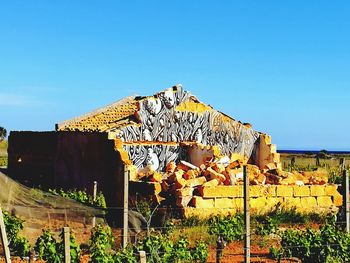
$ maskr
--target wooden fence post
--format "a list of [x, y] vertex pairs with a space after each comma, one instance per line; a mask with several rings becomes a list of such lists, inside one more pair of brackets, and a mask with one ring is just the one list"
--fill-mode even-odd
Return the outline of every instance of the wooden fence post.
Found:
[[[97, 196], [97, 181], [94, 181], [93, 184], [94, 184], [93, 187], [93, 202], [96, 202]], [[92, 226], [95, 227], [96, 223], [96, 217], [94, 216], [92, 220]]]
[[146, 263], [146, 255], [145, 251], [139, 251], [139, 263]]
[[64, 261], [65, 263], [69, 263], [71, 262], [70, 247], [70, 229], [69, 227], [65, 227], [63, 228], [64, 240]]
[[124, 165], [124, 187], [123, 214], [123, 248], [126, 248], [128, 240], [128, 210], [129, 184], [129, 172], [126, 165], [125, 167]]
[[244, 188], [244, 212], [245, 232], [245, 238], [244, 242], [245, 248], [244, 246], [245, 258], [245, 263], [249, 263], [250, 261], [250, 207], [249, 200], [250, 202], [249, 191], [249, 177], [247, 171], [247, 167], [245, 164], [243, 167]]
[[344, 195], [344, 201], [343, 201], [345, 206], [345, 210], [346, 226], [346, 232], [349, 233], [350, 233], [350, 212], [349, 187], [349, 174], [347, 170], [344, 170], [343, 173], [343, 180], [346, 181], [342, 184], [345, 186]]
[[8, 246], [8, 242], [4, 220], [1, 205], [0, 207], [0, 230], [2, 245], [4, 250], [5, 258], [5, 262], [7, 263], [11, 263], [10, 255], [10, 251]]

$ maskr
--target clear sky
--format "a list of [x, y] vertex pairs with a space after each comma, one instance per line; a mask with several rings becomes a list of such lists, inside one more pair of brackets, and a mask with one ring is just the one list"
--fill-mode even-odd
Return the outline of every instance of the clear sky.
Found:
[[269, 133], [279, 149], [307, 149], [350, 150], [350, 1], [257, 1], [206, 1], [202, 0], [166, 1], [109, 1], [105, 0], [63, 1], [1, 1], [0, 6], [0, 125], [10, 130], [53, 130], [56, 123], [87, 112], [133, 94], [149, 95], [178, 83], [201, 100], [243, 122], [250, 122], [256, 130]]

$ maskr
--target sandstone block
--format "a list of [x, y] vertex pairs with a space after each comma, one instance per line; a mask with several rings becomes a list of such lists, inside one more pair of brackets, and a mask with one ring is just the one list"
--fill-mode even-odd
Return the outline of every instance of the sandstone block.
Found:
[[249, 193], [250, 197], [259, 197], [264, 195], [264, 193], [265, 187], [260, 185], [253, 185], [249, 187]]
[[211, 187], [218, 186], [219, 185], [219, 181], [216, 179], [212, 179], [214, 180], [211, 180], [207, 182], [206, 181], [203, 185], [203, 187], [208, 186], [213, 186]]
[[283, 198], [281, 197], [267, 197], [266, 200], [266, 206], [267, 210], [270, 210], [277, 206], [279, 204], [283, 204]]
[[243, 187], [238, 185], [239, 186], [226, 186], [206, 187], [202, 187], [199, 189], [200, 191], [201, 196], [205, 198], [224, 197], [243, 197]]
[[205, 199], [201, 197], [197, 196], [194, 196], [192, 199], [192, 205], [197, 208], [214, 208], [214, 199]]
[[317, 198], [317, 202], [318, 206], [323, 207], [331, 207], [333, 204], [332, 200], [330, 196], [318, 196]]
[[196, 178], [199, 174], [200, 173], [196, 170], [188, 170], [183, 176], [184, 179], [188, 180]]
[[209, 166], [206, 170], [206, 172], [210, 175], [210, 179], [217, 179], [223, 182], [224, 180], [225, 182], [226, 178], [223, 174], [219, 173], [210, 167]]
[[302, 197], [300, 198], [301, 206], [301, 207], [307, 210], [311, 210], [312, 208], [317, 206], [317, 201], [315, 197]]
[[236, 203], [234, 198], [215, 198], [214, 205], [215, 203], [215, 208], [234, 208], [236, 207]]
[[192, 198], [193, 192], [193, 188], [189, 187], [184, 187], [186, 188], [178, 189], [177, 189], [175, 193], [177, 197], [191, 196]]
[[178, 178], [175, 182], [174, 187], [176, 188], [174, 189], [179, 189], [183, 188], [187, 185], [187, 181], [183, 178]]
[[310, 195], [310, 190], [309, 186], [293, 186], [294, 196], [299, 197], [311, 196]]
[[251, 198], [250, 201], [250, 207], [253, 209], [257, 208], [255, 209], [264, 208], [266, 205], [266, 197], [259, 197], [255, 198]]
[[159, 172], [154, 172], [150, 177], [150, 181], [153, 182], [161, 182], [163, 178], [162, 174], [158, 173]]
[[294, 193], [293, 192], [293, 187], [290, 186], [278, 185], [276, 187], [276, 195], [279, 197], [292, 197]]
[[242, 198], [234, 198], [236, 206], [238, 210], [242, 211], [244, 206], [244, 199]]
[[339, 194], [337, 194], [333, 196], [332, 195], [333, 204], [336, 206], [342, 206], [343, 204], [343, 197], [342, 195], [338, 193]]
[[276, 190], [277, 186], [275, 185], [266, 185], [265, 188], [265, 193], [267, 196], [271, 196], [272, 197], [276, 196]]
[[332, 196], [338, 195], [339, 193], [337, 189], [339, 187], [336, 185], [326, 185], [325, 188], [325, 195]]
[[192, 200], [192, 196], [181, 196], [183, 197], [178, 197], [176, 200], [176, 205], [179, 207], [187, 207], [191, 201]]
[[323, 185], [311, 185], [310, 188], [311, 196], [324, 196], [325, 194], [325, 186]]
[[193, 179], [187, 180], [187, 185], [191, 187], [193, 187], [197, 186], [202, 185], [206, 182], [207, 182], [206, 178], [203, 176], [199, 177]]
[[297, 208], [301, 207], [301, 201], [300, 197], [284, 197], [283, 200], [283, 205], [287, 208], [295, 208], [293, 207]]

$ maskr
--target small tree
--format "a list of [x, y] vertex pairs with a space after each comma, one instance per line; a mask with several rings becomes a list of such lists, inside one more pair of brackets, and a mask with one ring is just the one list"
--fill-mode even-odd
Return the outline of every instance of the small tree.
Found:
[[7, 130], [3, 127], [0, 126], [0, 141], [3, 141], [7, 135]]

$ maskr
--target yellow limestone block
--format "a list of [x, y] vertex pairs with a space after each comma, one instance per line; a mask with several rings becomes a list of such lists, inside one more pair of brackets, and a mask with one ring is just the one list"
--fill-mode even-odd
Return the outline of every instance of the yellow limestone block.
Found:
[[166, 172], [170, 174], [170, 173], [174, 173], [176, 168], [176, 166], [175, 162], [172, 161], [168, 163], [166, 167]]
[[317, 202], [315, 197], [302, 197], [300, 198], [301, 206], [302, 208], [308, 210], [313, 208], [317, 206]]
[[323, 185], [311, 185], [310, 188], [311, 196], [324, 196], [325, 194], [325, 186]]
[[176, 191], [176, 196], [180, 197], [187, 196], [192, 196], [193, 194], [193, 188], [189, 187], [184, 187], [186, 188], [178, 189]]
[[199, 189], [200, 191], [201, 196], [205, 198], [224, 197], [243, 197], [243, 186], [239, 185], [235, 186], [226, 186], [206, 187], [202, 187]]
[[271, 144], [271, 136], [266, 134], [261, 135], [263, 136], [263, 140], [264, 139], [266, 144]]
[[200, 173], [196, 170], [190, 169], [192, 170], [189, 170], [183, 175], [184, 179], [188, 180], [196, 178], [199, 174]]
[[325, 195], [330, 196], [334, 196], [339, 194], [338, 189], [337, 191], [338, 186], [336, 185], [326, 185], [325, 188]]
[[332, 197], [333, 202], [335, 206], [342, 206], [343, 204], [343, 197], [342, 195], [338, 193], [339, 194], [337, 194], [333, 196]]
[[265, 191], [264, 191], [266, 196], [273, 197], [277, 196], [276, 195], [276, 190], [277, 186], [275, 185], [266, 185], [265, 187]]
[[197, 186], [202, 185], [207, 181], [205, 177], [203, 176], [199, 177], [193, 179], [187, 180], [187, 184], [188, 186], [193, 187]]
[[183, 178], [177, 178], [177, 180], [175, 182], [175, 189], [179, 189], [183, 188], [187, 185], [187, 181]]
[[293, 188], [292, 186], [278, 185], [276, 187], [276, 195], [279, 197], [292, 197], [293, 195]]
[[301, 197], [310, 196], [310, 190], [309, 186], [293, 186], [294, 194], [295, 197]]
[[234, 198], [237, 209], [242, 210], [243, 210], [244, 204], [244, 199], [242, 198]]
[[266, 209], [269, 210], [273, 209], [275, 207], [279, 204], [283, 204], [283, 198], [281, 197], [267, 197], [266, 200]]
[[266, 207], [266, 199], [267, 201], [266, 197], [258, 197], [256, 198], [251, 198], [250, 201], [250, 205], [252, 209], [257, 208], [262, 208]]
[[199, 208], [214, 208], [214, 199], [205, 199], [201, 197], [197, 196], [194, 196], [192, 199], [192, 203], [194, 207]]
[[280, 154], [278, 153], [272, 153], [273, 160], [277, 163], [280, 163]]
[[332, 200], [330, 196], [318, 196], [317, 198], [317, 202], [318, 206], [323, 207], [331, 207], [333, 204]]
[[273, 153], [277, 153], [276, 145], [275, 144], [271, 144], [269, 145], [270, 149], [270, 152]]
[[234, 198], [215, 198], [214, 202], [215, 206], [215, 208], [234, 208], [236, 207], [236, 203]]
[[155, 172], [151, 175], [150, 180], [150, 181], [155, 182], [161, 182], [163, 178], [162, 174], [158, 173], [159, 172]]
[[301, 202], [300, 197], [284, 197], [283, 200], [283, 205], [287, 208], [291, 208], [295, 207], [297, 208], [301, 207]]
[[187, 207], [191, 200], [192, 200], [192, 196], [180, 196], [182, 197], [178, 197], [176, 200], [176, 205], [179, 207]]
[[214, 186], [218, 186], [219, 185], [219, 181], [217, 179], [213, 179], [209, 181], [204, 183], [203, 186], [203, 187], [208, 186], [212, 186], [213, 187]]
[[260, 185], [253, 185], [249, 187], [249, 196], [252, 197], [259, 197], [264, 195], [264, 193], [265, 187]]

